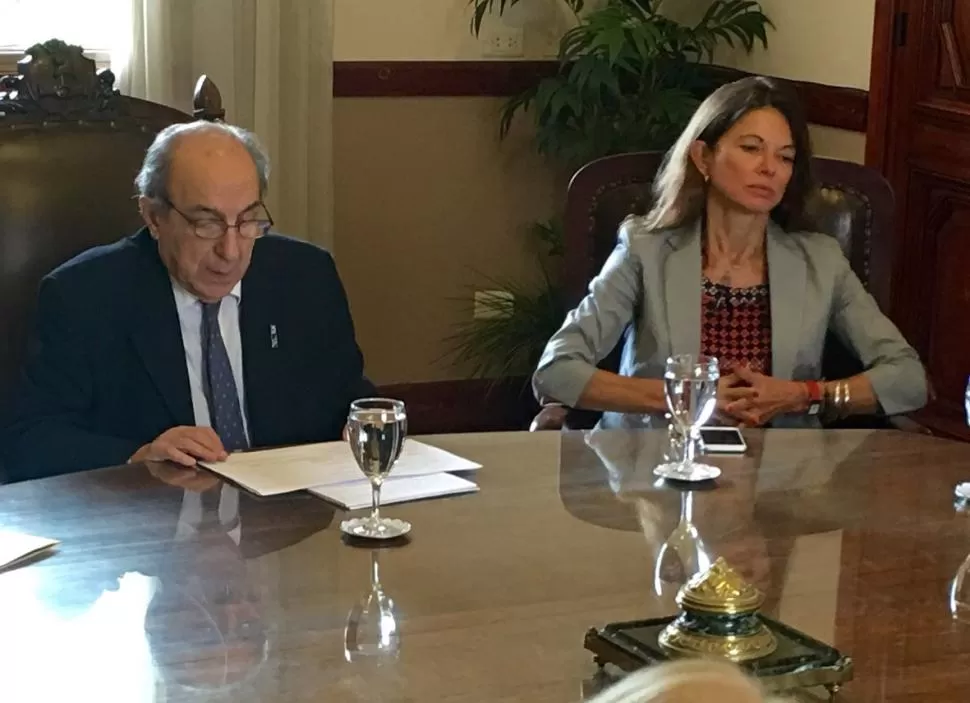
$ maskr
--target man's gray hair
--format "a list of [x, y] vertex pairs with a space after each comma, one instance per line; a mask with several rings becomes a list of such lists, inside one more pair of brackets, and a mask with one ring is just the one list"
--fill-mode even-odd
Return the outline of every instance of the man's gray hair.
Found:
[[225, 134], [235, 139], [242, 144], [252, 158], [258, 176], [260, 197], [264, 198], [267, 190], [270, 167], [269, 158], [255, 134], [238, 126], [217, 122], [196, 121], [187, 123], [178, 123], [167, 127], [160, 131], [147, 151], [140, 170], [134, 181], [138, 195], [159, 201], [171, 201], [168, 189], [172, 155], [179, 138], [185, 135], [208, 132]]

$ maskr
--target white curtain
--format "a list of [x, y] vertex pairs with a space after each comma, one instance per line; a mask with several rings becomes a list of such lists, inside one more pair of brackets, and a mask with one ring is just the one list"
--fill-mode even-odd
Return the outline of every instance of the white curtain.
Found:
[[267, 204], [281, 232], [301, 237], [332, 249], [332, 0], [121, 0], [130, 10], [131, 35], [112, 52], [112, 65], [123, 93], [167, 104], [191, 113], [193, 88], [199, 75], [207, 74], [221, 91], [227, 121], [255, 131], [270, 154], [272, 169]]

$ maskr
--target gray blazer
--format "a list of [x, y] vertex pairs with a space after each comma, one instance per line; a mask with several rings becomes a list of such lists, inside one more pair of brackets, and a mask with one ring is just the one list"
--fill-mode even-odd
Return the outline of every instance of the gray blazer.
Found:
[[[701, 352], [702, 278], [700, 220], [685, 227], [658, 232], [647, 231], [642, 218], [629, 218], [620, 228], [617, 245], [583, 299], [548, 342], [532, 380], [539, 402], [557, 401], [574, 407], [598, 364], [614, 347], [625, 332], [619, 374], [662, 379], [666, 360], [672, 354]], [[829, 235], [805, 232], [787, 233], [771, 221], [766, 238], [772, 327], [772, 375], [783, 379], [812, 380], [821, 378], [823, 345], [830, 329], [861, 359], [883, 412], [889, 415], [913, 411], [926, 404], [927, 388], [925, 373], [917, 355], [854, 274], [837, 241]], [[813, 417], [795, 415], [776, 418], [773, 426], [818, 426]], [[631, 425], [631, 418], [607, 412], [601, 426]], [[634, 424], [657, 425], [657, 417], [637, 418]]]

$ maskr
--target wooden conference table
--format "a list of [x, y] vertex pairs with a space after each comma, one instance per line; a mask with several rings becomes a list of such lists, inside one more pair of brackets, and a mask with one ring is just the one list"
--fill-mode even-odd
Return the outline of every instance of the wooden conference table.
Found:
[[[189, 492], [164, 471], [131, 466], [0, 487], [0, 526], [63, 540], [57, 553], [0, 575], [0, 701], [187, 701], [510, 701], [562, 703], [579, 700], [597, 687], [596, 667], [582, 643], [588, 627], [676, 612], [673, 598], [685, 570], [669, 548], [659, 566], [656, 558], [688, 502], [706, 555], [723, 555], [769, 594], [765, 611], [844, 651], [855, 659], [856, 677], [838, 696], [853, 703], [970, 701], [970, 623], [951, 615], [950, 584], [970, 552], [970, 517], [954, 510], [953, 485], [970, 478], [970, 445], [893, 432], [749, 431], [746, 457], [713, 459], [725, 470], [716, 488], [683, 494], [652, 480], [662, 435], [654, 432], [509, 433], [438, 436], [426, 441], [483, 463], [478, 494], [389, 507], [386, 512], [414, 523], [410, 543], [377, 551], [345, 543], [338, 528], [344, 513], [303, 494], [258, 500], [204, 475]], [[382, 588], [394, 602], [401, 644], [395, 657], [347, 657], [344, 627], [356, 602], [370, 592], [372, 559], [378, 559]]]

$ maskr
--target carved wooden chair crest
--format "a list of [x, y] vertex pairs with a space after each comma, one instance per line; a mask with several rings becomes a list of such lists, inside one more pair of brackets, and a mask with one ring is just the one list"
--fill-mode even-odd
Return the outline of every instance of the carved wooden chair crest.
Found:
[[141, 222], [133, 201], [133, 181], [145, 152], [157, 132], [171, 124], [199, 119], [219, 120], [225, 117], [218, 89], [203, 75], [195, 88], [194, 113], [190, 115], [167, 106], [122, 95], [114, 88], [115, 76], [107, 69], [97, 71], [94, 61], [83, 55], [81, 47], [52, 40], [30, 47], [18, 64], [18, 74], [0, 77], [0, 325], [0, 400], [4, 396], [22, 361], [38, 284], [45, 274], [74, 255], [90, 247], [111, 242], [135, 231]]

